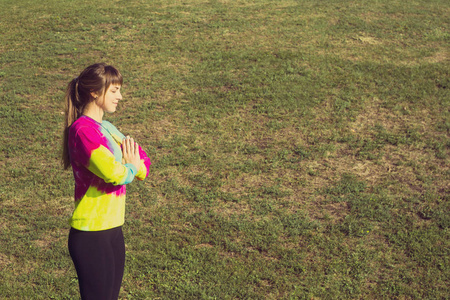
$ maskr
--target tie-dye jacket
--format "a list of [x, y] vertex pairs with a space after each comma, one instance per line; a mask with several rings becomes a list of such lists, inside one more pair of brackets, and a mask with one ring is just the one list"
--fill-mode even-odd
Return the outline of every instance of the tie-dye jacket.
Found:
[[75, 180], [75, 209], [69, 223], [73, 228], [84, 231], [95, 231], [104, 230], [124, 225], [126, 189], [126, 184], [130, 183], [135, 177], [140, 180], [146, 178], [149, 172], [150, 160], [139, 145], [139, 150], [141, 161], [139, 171], [133, 164], [122, 164], [122, 157], [121, 142], [125, 136], [107, 120], [100, 123], [86, 116], [82, 116], [73, 123], [69, 130], [69, 154]]

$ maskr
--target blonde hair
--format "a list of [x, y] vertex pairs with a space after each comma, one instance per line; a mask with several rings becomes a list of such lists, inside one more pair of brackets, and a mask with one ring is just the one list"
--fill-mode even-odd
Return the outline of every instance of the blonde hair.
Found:
[[70, 167], [70, 159], [68, 145], [69, 128], [83, 113], [86, 105], [95, 100], [91, 93], [99, 94], [101, 93], [105, 94], [111, 84], [123, 85], [123, 78], [119, 70], [112, 66], [104, 63], [98, 63], [89, 66], [81, 72], [79, 76], [73, 79], [68, 85], [65, 97], [65, 123], [63, 137], [63, 150], [62, 159], [64, 170]]

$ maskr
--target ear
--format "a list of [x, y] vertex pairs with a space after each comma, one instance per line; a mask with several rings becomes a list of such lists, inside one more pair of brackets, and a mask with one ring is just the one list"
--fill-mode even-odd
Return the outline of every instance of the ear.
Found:
[[97, 99], [99, 96], [99, 94], [95, 92], [91, 92], [90, 95], [91, 93], [92, 98]]

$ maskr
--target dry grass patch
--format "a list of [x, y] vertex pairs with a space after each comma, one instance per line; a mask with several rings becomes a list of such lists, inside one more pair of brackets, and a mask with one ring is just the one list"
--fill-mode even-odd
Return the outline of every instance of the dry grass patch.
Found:
[[430, 63], [448, 63], [450, 59], [449, 55], [449, 51], [448, 49], [438, 48], [438, 51], [437, 51], [431, 56], [424, 58], [424, 61]]
[[0, 267], [2, 268], [6, 266], [11, 264], [12, 262], [12, 260], [6, 255], [2, 253], [0, 253]]

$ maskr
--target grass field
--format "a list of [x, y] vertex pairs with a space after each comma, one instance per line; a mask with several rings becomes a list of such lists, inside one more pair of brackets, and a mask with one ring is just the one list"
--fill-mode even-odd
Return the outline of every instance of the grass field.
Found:
[[121, 299], [449, 299], [450, 266], [450, 113], [450, 2], [442, 0], [375, 0], [371, 1], [317, 0], [197, 0], [59, 1], [0, 0], [0, 214], [0, 299], [78, 299], [77, 277], [67, 250], [68, 221], [73, 207], [73, 179], [70, 171], [63, 171], [59, 160], [63, 119], [63, 96], [67, 83], [89, 64], [102, 61], [116, 65], [124, 75], [123, 99], [116, 114], [106, 116], [124, 133], [133, 136], [145, 148], [153, 163], [148, 180], [129, 184], [125, 232], [127, 259]]

